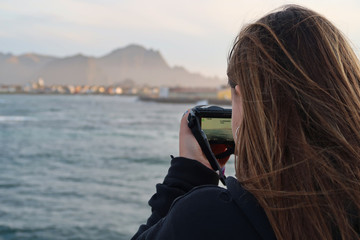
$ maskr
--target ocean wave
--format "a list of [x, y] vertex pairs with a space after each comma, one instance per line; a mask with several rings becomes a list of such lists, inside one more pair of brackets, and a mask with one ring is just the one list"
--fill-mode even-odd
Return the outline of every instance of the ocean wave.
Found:
[[18, 183], [10, 183], [6, 184], [7, 183], [3, 184], [0, 184], [0, 189], [5, 189], [16, 188], [22, 186], [22, 184]]
[[0, 116], [0, 122], [18, 122], [33, 121], [37, 121], [37, 119], [32, 117], [22, 116]]

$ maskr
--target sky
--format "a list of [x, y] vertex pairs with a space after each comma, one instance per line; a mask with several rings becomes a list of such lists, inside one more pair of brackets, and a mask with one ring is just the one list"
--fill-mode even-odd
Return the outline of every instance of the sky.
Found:
[[150, 49], [160, 51], [163, 56], [170, 66], [182, 66], [192, 72], [200, 73], [207, 76], [217, 76], [225, 79], [227, 57], [236, 36], [244, 24], [252, 22], [273, 10], [285, 4], [298, 4], [315, 10], [329, 19], [345, 34], [352, 43], [357, 54], [360, 43], [360, 0], [306, 0], [298, 1], [276, 0], [132, 0], [0, 0], [0, 52], [16, 54], [33, 53], [62, 57], [74, 55], [80, 53], [85, 55], [99, 57], [119, 48], [132, 44], [138, 44]]

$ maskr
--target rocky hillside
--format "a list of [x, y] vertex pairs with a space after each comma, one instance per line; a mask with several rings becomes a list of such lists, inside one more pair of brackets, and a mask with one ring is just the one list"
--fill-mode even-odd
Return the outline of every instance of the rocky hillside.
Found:
[[107, 85], [119, 83], [127, 80], [131, 80], [139, 85], [162, 86], [190, 86], [215, 87], [225, 83], [225, 81], [218, 78], [210, 78], [196, 73], [192, 73], [181, 67], [173, 67], [169, 66], [159, 51], [148, 49], [138, 45], [129, 45], [129, 46], [115, 50], [104, 56], [100, 57], [95, 57], [85, 56], [80, 54], [63, 58], [33, 54], [28, 54], [16, 56], [11, 54], [4, 54], [0, 53], [0, 84], [17, 84], [22, 85], [32, 81], [36, 81], [40, 77], [44, 79], [46, 85], [58, 84], [85, 85]]

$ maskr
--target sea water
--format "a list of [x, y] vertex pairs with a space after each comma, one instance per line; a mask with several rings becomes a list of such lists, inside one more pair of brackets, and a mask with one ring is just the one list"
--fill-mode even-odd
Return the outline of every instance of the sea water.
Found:
[[[137, 97], [80, 95], [71, 96], [57, 95], [0, 95], [0, 239], [46, 240], [69, 239], [87, 240], [98, 239], [129, 239], [137, 230], [140, 224], [145, 222], [151, 211], [147, 202], [155, 191], [155, 185], [163, 180], [170, 163], [170, 155], [178, 156], [178, 134], [180, 120], [184, 111], [193, 106], [182, 104], [165, 104], [139, 101]], [[233, 163], [230, 162], [227, 172], [233, 173]]]

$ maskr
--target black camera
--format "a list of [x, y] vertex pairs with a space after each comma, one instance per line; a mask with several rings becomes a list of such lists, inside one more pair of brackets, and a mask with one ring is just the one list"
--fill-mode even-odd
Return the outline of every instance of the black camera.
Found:
[[205, 135], [204, 137], [208, 140], [210, 144], [217, 143], [231, 144], [234, 142], [232, 132], [231, 124], [231, 120], [232, 110], [223, 108], [218, 106], [195, 106], [190, 112], [188, 119], [189, 124], [196, 124], [197, 121], [200, 125], [195, 127], [201, 127], [197, 130], [203, 131]]
[[[235, 146], [232, 134], [231, 125], [231, 118], [232, 110], [223, 108], [218, 106], [197, 106], [192, 108], [188, 116], [188, 125], [201, 148], [201, 149], [208, 160], [211, 166], [214, 170], [218, 172], [221, 181], [225, 186], [225, 175], [218, 162], [217, 159], [221, 159], [227, 157], [233, 153], [234, 153], [234, 146]], [[220, 154], [215, 156], [211, 149], [211, 144], [224, 144], [227, 146], [226, 151]]]

